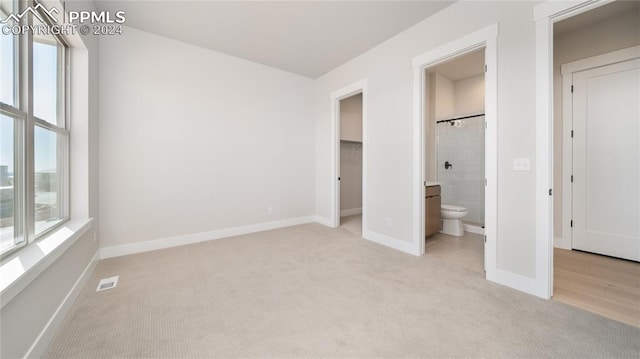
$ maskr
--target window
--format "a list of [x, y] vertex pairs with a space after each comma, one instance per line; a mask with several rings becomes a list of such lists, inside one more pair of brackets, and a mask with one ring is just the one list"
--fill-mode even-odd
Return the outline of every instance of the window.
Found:
[[[68, 152], [69, 134], [66, 112], [67, 91], [66, 71], [67, 47], [63, 38], [49, 34], [45, 31], [35, 31], [30, 33], [0, 34], [0, 245], [0, 256], [4, 256], [42, 237], [68, 219]], [[39, 11], [35, 2], [0, 0], [0, 19], [7, 19], [9, 15], [23, 13], [29, 6]], [[52, 25], [42, 22], [29, 11], [27, 16], [20, 18], [18, 25], [13, 18], [5, 26], [32, 25], [36, 28], [46, 28]], [[41, 19], [47, 19], [44, 13], [39, 13]]]

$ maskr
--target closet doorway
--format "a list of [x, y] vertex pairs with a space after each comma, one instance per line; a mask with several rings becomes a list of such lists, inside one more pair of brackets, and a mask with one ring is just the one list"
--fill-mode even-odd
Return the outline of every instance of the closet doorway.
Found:
[[363, 93], [359, 93], [339, 100], [339, 115], [340, 133], [339, 156], [339, 199], [340, 226], [361, 236], [362, 236], [362, 212], [363, 144], [362, 136], [363, 126]]
[[363, 79], [331, 94], [332, 116], [332, 144], [331, 219], [331, 226], [347, 229], [359, 238], [363, 238], [363, 233], [366, 227], [366, 185], [367, 153], [366, 149], [367, 99], [367, 80]]

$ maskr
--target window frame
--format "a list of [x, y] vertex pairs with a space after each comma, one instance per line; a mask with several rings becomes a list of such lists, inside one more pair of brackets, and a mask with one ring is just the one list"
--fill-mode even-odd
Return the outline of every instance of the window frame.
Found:
[[[70, 220], [70, 117], [69, 113], [70, 103], [70, 47], [64, 36], [51, 34], [58, 47], [57, 58], [59, 72], [56, 77], [57, 90], [56, 102], [58, 123], [54, 124], [34, 115], [34, 49], [35, 39], [31, 32], [15, 35], [14, 49], [14, 106], [0, 102], [0, 114], [14, 119], [14, 164], [13, 168], [14, 182], [14, 246], [0, 254], [0, 260], [48, 236]], [[57, 147], [56, 170], [58, 174], [57, 195], [57, 203], [59, 207], [60, 219], [53, 225], [36, 234], [35, 181], [36, 174], [35, 165], [35, 141], [34, 134], [37, 126], [55, 134]], [[35, 0], [21, 1], [13, 0], [14, 11], [22, 12], [29, 6], [36, 6], [39, 2]], [[43, 26], [54, 26], [42, 11], [38, 10], [40, 17], [45, 20]], [[22, 25], [34, 23], [32, 13], [22, 19]], [[23, 240], [15, 245], [16, 233], [21, 234]]]

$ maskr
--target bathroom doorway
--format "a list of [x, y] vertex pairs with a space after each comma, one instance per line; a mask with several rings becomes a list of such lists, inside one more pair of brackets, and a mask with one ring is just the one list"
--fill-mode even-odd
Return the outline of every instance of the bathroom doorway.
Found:
[[[427, 213], [434, 214], [429, 205], [433, 201], [427, 201], [427, 196], [435, 193], [428, 185], [437, 184], [437, 135], [436, 106], [429, 99], [433, 97], [435, 89], [430, 82], [430, 72], [441, 65], [458, 60], [462, 61], [472, 59], [477, 56], [483, 60], [473, 73], [459, 78], [459, 81], [483, 74], [483, 85], [480, 85], [484, 96], [483, 109], [468, 109], [465, 104], [471, 104], [463, 100], [459, 104], [459, 109], [477, 117], [484, 112], [484, 156], [484, 195], [476, 194], [483, 200], [484, 234], [479, 234], [468, 231], [464, 232], [464, 224], [460, 224], [463, 234], [469, 233], [480, 239], [475, 249], [469, 249], [477, 263], [481, 261], [483, 265], [470, 264], [471, 267], [476, 267], [478, 272], [490, 281], [504, 283], [512, 280], [507, 273], [497, 270], [497, 200], [498, 196], [497, 175], [497, 81], [498, 75], [497, 48], [498, 25], [497, 22], [413, 58], [414, 84], [414, 128], [415, 132], [414, 161], [414, 215], [415, 225], [414, 238], [415, 252], [419, 255], [436, 255], [434, 248], [426, 241], [427, 227]], [[450, 260], [458, 265], [461, 261], [454, 258], [468, 253], [452, 250]], [[455, 112], [455, 99], [447, 105]], [[449, 113], [450, 118], [438, 118], [438, 120], [455, 120]], [[470, 243], [459, 240], [453, 242], [465, 245]], [[469, 66], [460, 66], [465, 70]], [[455, 85], [453, 91], [455, 96]]]
[[[432, 193], [439, 188], [441, 206], [440, 213], [431, 210], [425, 217], [425, 255], [436, 257], [484, 275], [485, 179], [485, 51], [483, 47], [425, 69], [424, 80], [427, 90], [425, 94], [426, 110], [423, 115], [426, 128], [425, 169], [427, 193]], [[443, 223], [435, 234], [430, 222], [439, 220]]]

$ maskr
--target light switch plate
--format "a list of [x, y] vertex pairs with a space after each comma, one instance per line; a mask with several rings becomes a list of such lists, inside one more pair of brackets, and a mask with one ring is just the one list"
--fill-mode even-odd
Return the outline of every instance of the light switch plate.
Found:
[[530, 171], [530, 166], [531, 168], [530, 162], [530, 158], [515, 158], [513, 162], [513, 170], [516, 171]]

